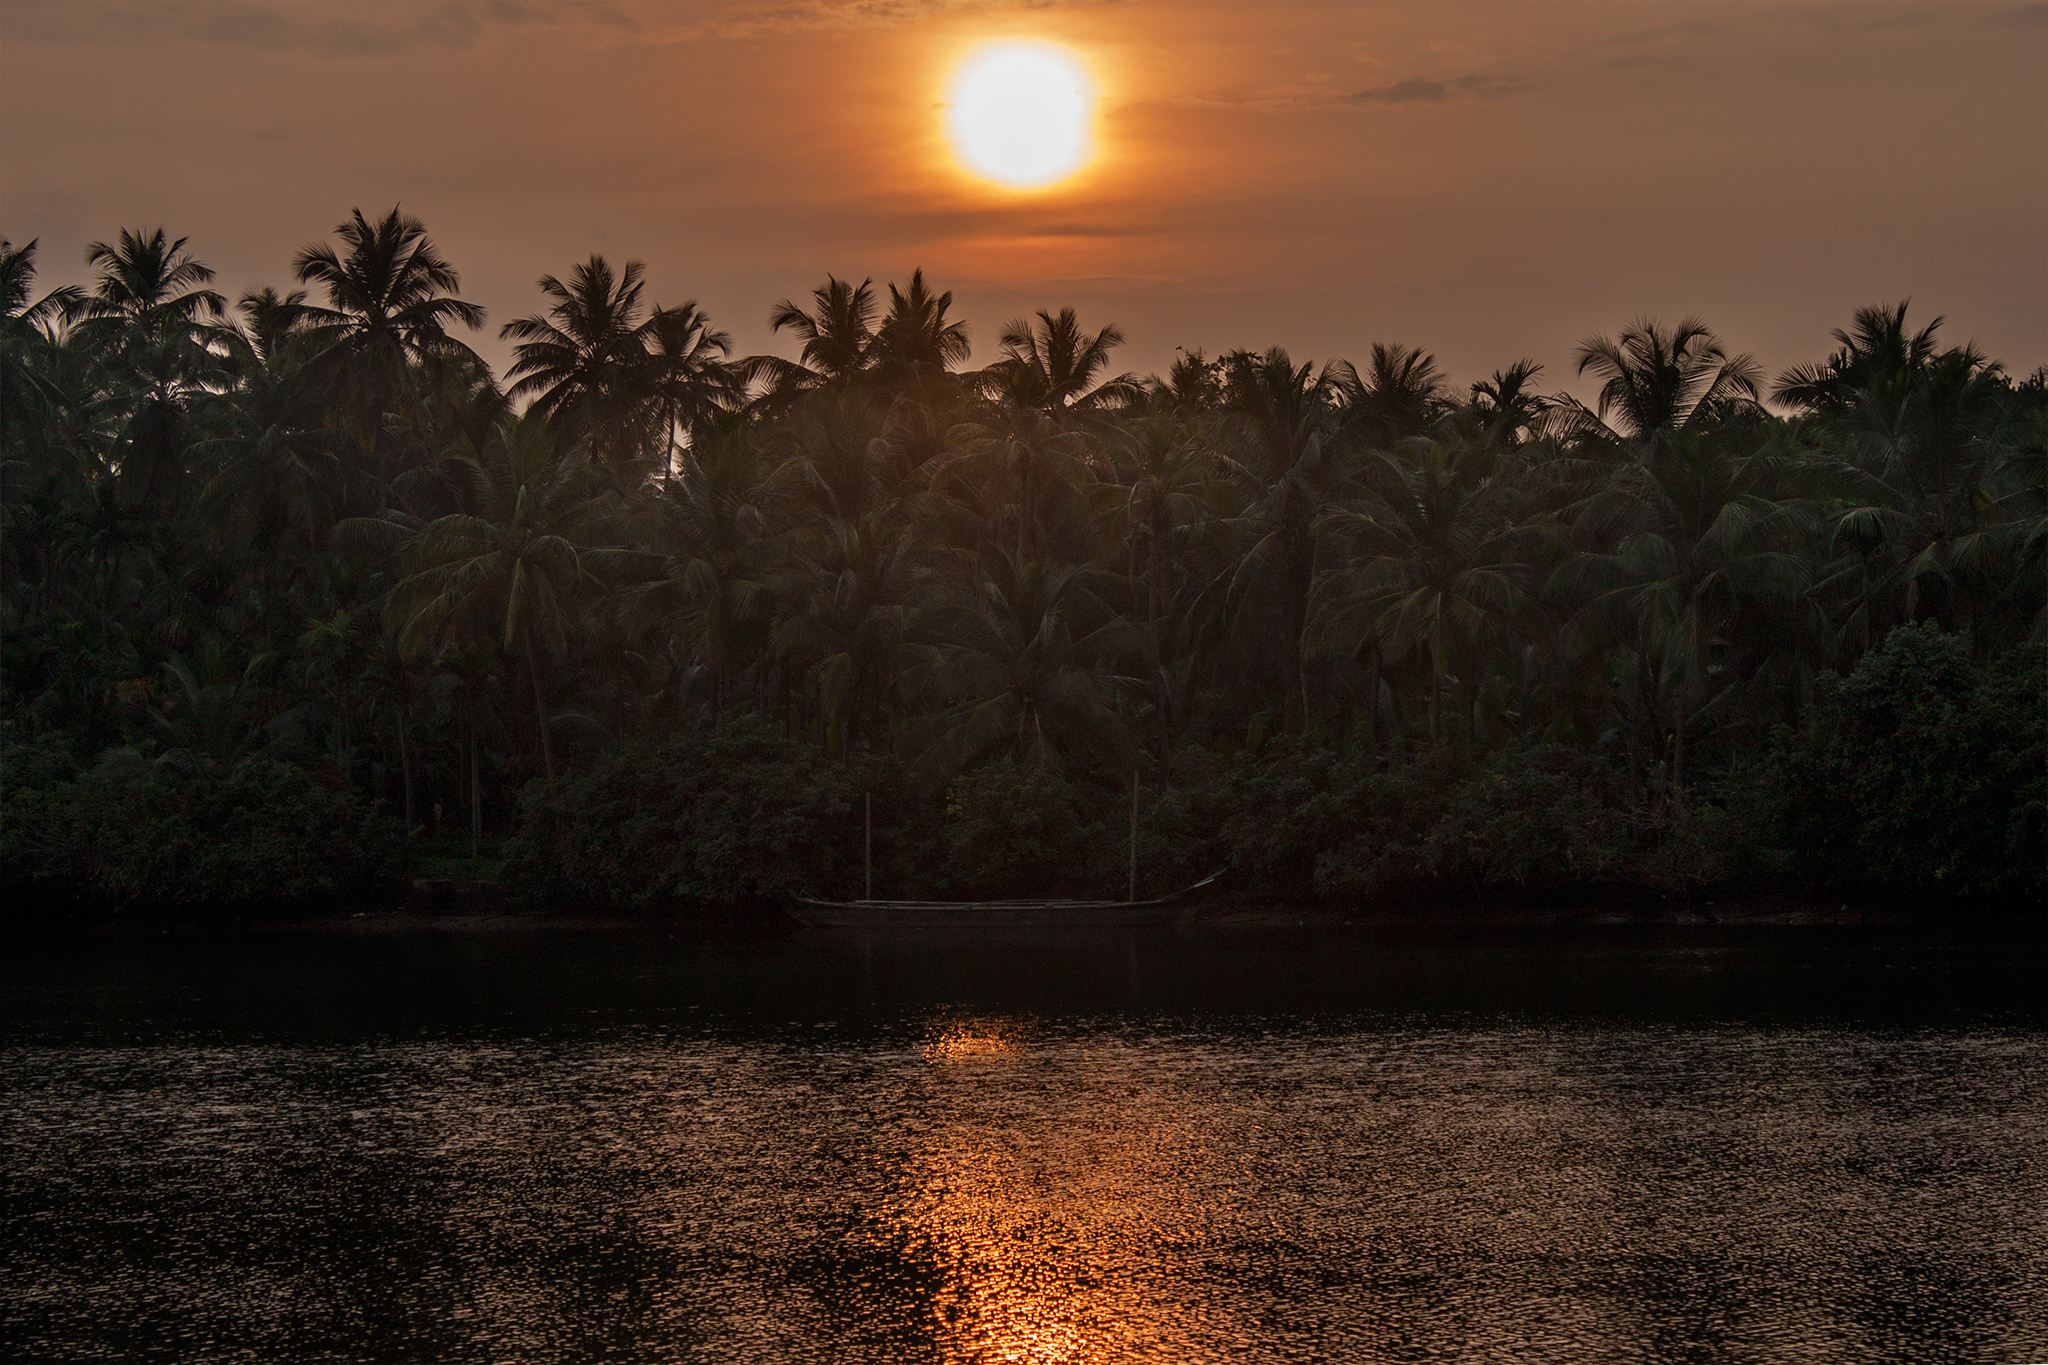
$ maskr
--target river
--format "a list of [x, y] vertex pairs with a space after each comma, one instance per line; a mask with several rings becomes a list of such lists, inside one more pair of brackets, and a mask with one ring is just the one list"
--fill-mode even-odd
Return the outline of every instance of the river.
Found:
[[2037, 931], [1666, 925], [1432, 930], [1340, 927], [871, 936], [780, 930], [156, 934], [13, 941], [0, 965], [1, 1347], [20, 1360], [556, 1362], [2015, 1361], [2048, 1359], [2048, 962]]

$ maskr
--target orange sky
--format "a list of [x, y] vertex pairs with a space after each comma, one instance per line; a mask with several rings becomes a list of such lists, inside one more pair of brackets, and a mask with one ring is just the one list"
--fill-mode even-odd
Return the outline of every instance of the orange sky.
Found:
[[[1126, 367], [1163, 370], [1175, 347], [1289, 346], [1298, 358], [1361, 357], [1375, 340], [1424, 346], [1462, 382], [1529, 354], [1563, 387], [1573, 343], [1642, 314], [1698, 314], [1770, 368], [1822, 355], [1855, 306], [1905, 297], [2024, 373], [2048, 354], [2048, 4], [1272, 3], [945, 3], [940, 0], [799, 0], [762, 4], [315, 3], [42, 5], [3, 0], [0, 15], [0, 227], [15, 243], [40, 236], [46, 282], [83, 278], [84, 243], [131, 225], [184, 233], [230, 291], [288, 281], [288, 258], [357, 207], [418, 213], [492, 317], [478, 349], [502, 362], [497, 325], [542, 306], [533, 281], [591, 253], [643, 259], [660, 302], [696, 297], [745, 351], [781, 349], [764, 324], [771, 303], [837, 275], [902, 280], [916, 264], [955, 295], [985, 361], [1002, 321], [1030, 308], [1075, 304], [1086, 324], [1121, 323]], [[1072, 45], [1103, 87], [1100, 160], [1050, 191], [997, 193], [954, 169], [939, 108], [950, 65], [978, 42], [1024, 36]]]

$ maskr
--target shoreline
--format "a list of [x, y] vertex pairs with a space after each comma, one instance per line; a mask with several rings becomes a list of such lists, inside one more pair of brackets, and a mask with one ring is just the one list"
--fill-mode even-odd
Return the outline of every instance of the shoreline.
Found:
[[[1362, 905], [1223, 895], [1162, 927], [1177, 932], [1289, 929], [1409, 929], [1691, 927], [1771, 927], [2048, 929], [2044, 907], [2017, 901], [1919, 903], [1766, 895], [1690, 900], [1661, 895], [1638, 899], [1600, 895], [1573, 903], [1552, 899], [1497, 899], [1459, 904]], [[245, 935], [378, 936], [435, 934], [731, 932], [735, 931], [836, 932], [807, 930], [775, 906], [710, 913], [680, 909], [664, 912], [528, 911], [490, 905], [487, 897], [466, 898], [467, 904], [437, 908], [425, 897], [394, 904], [348, 908], [313, 914], [243, 914], [221, 917], [146, 912], [57, 919], [23, 916], [7, 927], [15, 938], [123, 937], [133, 935]], [[973, 931], [1096, 932], [1088, 926], [962, 926], [882, 928], [884, 934]]]

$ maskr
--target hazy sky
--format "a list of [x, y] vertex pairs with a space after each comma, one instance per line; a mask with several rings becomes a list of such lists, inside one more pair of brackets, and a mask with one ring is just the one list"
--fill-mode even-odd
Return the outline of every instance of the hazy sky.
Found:
[[[1075, 304], [1085, 324], [1121, 323], [1126, 368], [1164, 369], [1176, 348], [1287, 345], [1298, 358], [1361, 357], [1375, 340], [1422, 345], [1462, 382], [1528, 354], [1563, 388], [1574, 343], [1638, 315], [1698, 315], [1771, 369], [1823, 355], [1855, 306], [1906, 297], [2023, 373], [2048, 360], [2048, 4], [1259, 3], [944, 3], [940, 0], [800, 0], [755, 4], [32, 3], [0, 0], [0, 230], [17, 243], [39, 236], [46, 282], [85, 278], [84, 244], [130, 225], [186, 234], [229, 291], [289, 282], [288, 259], [357, 207], [417, 213], [492, 317], [478, 349], [502, 363], [498, 325], [542, 306], [533, 280], [598, 252], [646, 261], [654, 298], [696, 298], [745, 352], [793, 349], [765, 328], [770, 304], [836, 275], [903, 280], [916, 265], [956, 296], [984, 361], [1004, 320], [1033, 308]], [[1098, 160], [1074, 179], [1038, 192], [996, 191], [960, 171], [944, 137], [947, 74], [980, 43], [1023, 36], [1071, 46], [1102, 89]]]

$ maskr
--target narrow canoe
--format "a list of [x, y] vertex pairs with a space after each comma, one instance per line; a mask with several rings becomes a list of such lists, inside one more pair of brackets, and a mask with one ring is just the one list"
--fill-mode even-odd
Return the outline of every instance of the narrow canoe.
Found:
[[905, 901], [872, 900], [832, 901], [790, 894], [788, 910], [799, 921], [811, 927], [855, 927], [859, 928], [1001, 926], [1115, 927], [1170, 923], [1190, 910], [1195, 897], [1224, 874], [1220, 871], [1164, 897], [1142, 901], [1089, 900]]

